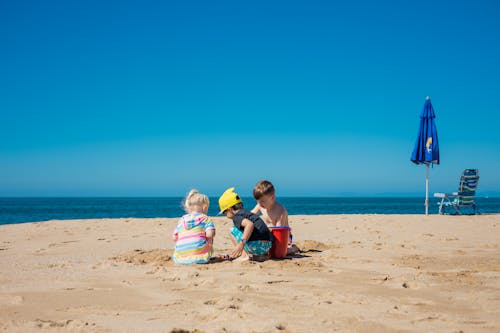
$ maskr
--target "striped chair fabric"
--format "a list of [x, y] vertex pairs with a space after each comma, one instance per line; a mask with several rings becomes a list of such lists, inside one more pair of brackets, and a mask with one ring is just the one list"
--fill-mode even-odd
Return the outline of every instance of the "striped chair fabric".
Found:
[[476, 169], [465, 169], [462, 174], [460, 180], [458, 192], [455, 192], [451, 194], [435, 193], [434, 196], [442, 199], [439, 205], [439, 214], [445, 213], [445, 209], [450, 206], [454, 208], [456, 214], [462, 214], [461, 207], [471, 207], [475, 215], [477, 212], [477, 207], [475, 202], [475, 198], [476, 190], [478, 185], [479, 177], [479, 171]]

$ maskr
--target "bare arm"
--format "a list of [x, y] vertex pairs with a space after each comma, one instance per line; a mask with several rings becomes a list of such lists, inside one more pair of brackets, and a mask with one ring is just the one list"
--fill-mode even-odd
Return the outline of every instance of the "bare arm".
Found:
[[212, 245], [213, 245], [213, 243], [215, 235], [215, 229], [208, 229], [205, 231], [205, 235], [208, 243]]
[[215, 229], [207, 229], [205, 233], [206, 234], [206, 238], [209, 239], [213, 238], [215, 235]]
[[259, 204], [258, 204], [250, 211], [253, 213], [257, 215], [259, 215], [260, 211], [261, 213], [261, 208]]
[[286, 209], [284, 207], [283, 209], [284, 211], [281, 217], [281, 226], [289, 226], [288, 219], [288, 214]]
[[245, 243], [250, 237], [253, 231], [254, 227], [254, 226], [253, 222], [247, 219], [243, 219], [242, 223], [241, 224], [244, 228], [242, 239], [242, 241], [237, 244], [231, 255], [232, 258], [236, 258], [240, 256], [241, 256], [242, 253], [244, 248]]
[[179, 219], [175, 228], [172, 233], [172, 240], [175, 242], [177, 242], [178, 238], [178, 229], [181, 222], [182, 224], [182, 219]]
[[247, 242], [253, 232], [254, 227], [254, 223], [251, 220], [247, 219], [243, 219], [242, 224], [241, 224], [244, 228], [242, 239], [245, 239]]

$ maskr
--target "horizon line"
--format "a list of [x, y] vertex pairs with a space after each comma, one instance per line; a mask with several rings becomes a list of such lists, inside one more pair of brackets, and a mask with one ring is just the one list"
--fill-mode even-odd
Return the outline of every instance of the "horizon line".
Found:
[[[73, 199], [110, 199], [114, 198], [119, 199], [151, 199], [174, 198], [183, 198], [186, 196], [175, 196], [170, 196], [0, 196], [0, 199]], [[389, 195], [381, 194], [379, 195], [318, 195], [314, 196], [304, 195], [289, 195], [276, 197], [281, 198], [425, 198], [425, 195]], [[493, 195], [476, 195], [475, 198], [500, 198], [500, 194], [495, 194]], [[208, 195], [209, 198], [216, 198], [219, 196]], [[240, 196], [243, 198], [254, 198], [250, 196]], [[433, 196], [429, 195], [429, 199], [434, 198]]]

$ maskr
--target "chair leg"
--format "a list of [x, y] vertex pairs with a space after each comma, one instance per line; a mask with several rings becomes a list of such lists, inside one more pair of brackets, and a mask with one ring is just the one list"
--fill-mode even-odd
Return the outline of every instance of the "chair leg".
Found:
[[442, 211], [443, 207], [444, 197], [443, 197], [440, 203], [439, 208], [439, 214], [442, 215], [443, 213], [443, 209]]

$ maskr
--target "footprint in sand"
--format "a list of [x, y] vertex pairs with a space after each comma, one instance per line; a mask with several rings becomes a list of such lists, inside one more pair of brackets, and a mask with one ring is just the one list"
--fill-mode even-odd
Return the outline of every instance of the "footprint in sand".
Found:
[[80, 241], [76, 240], [67, 240], [69, 241], [65, 241], [58, 243], [51, 243], [47, 246], [50, 248], [54, 247], [63, 246], [66, 244], [72, 243], [76, 243]]
[[212, 300], [208, 300], [203, 303], [203, 304], [208, 305], [215, 305], [220, 301], [217, 299], [210, 299]]
[[96, 264], [91, 266], [91, 268], [95, 270], [98, 269], [109, 269], [111, 267], [115, 267], [118, 265], [114, 263], [104, 262], [100, 262]]
[[204, 302], [203, 304], [210, 306], [215, 306], [218, 310], [225, 311], [238, 310], [240, 309], [240, 305], [243, 301], [241, 299], [233, 296], [234, 297], [227, 297], [223, 299], [210, 299]]
[[249, 292], [254, 290], [255, 289], [248, 285], [240, 285], [236, 288], [240, 291], [243, 292]]
[[418, 322], [429, 321], [435, 320], [441, 318], [437, 315], [432, 315], [422, 318], [411, 321], [412, 325], [413, 324]]
[[39, 328], [60, 328], [67, 327], [74, 321], [72, 320], [62, 320], [58, 321], [50, 320], [36, 319], [35, 322], [35, 326]]
[[269, 281], [266, 281], [267, 284], [277, 284], [291, 282], [290, 280], [273, 280]]
[[46, 253], [47, 249], [42, 248], [37, 250], [33, 253], [36, 255], [43, 255], [45, 251]]
[[161, 304], [155, 306], [154, 309], [160, 309], [167, 308], [173, 306], [180, 305], [184, 304], [184, 301], [180, 300], [175, 300], [169, 303]]
[[159, 272], [160, 272], [160, 267], [156, 266], [153, 270], [148, 271], [144, 274], [155, 274]]
[[169, 281], [173, 282], [182, 280], [181, 279], [181, 277], [177, 276], [173, 276], [169, 278], [163, 278], [162, 281], [164, 282]]
[[197, 330], [199, 329], [192, 330], [188, 330], [179, 328], [175, 328], [173, 329], [168, 333], [202, 333], [202, 331]]
[[280, 331], [285, 332], [290, 332], [287, 328], [285, 324], [281, 323], [279, 323], [275, 325], [275, 328]]

